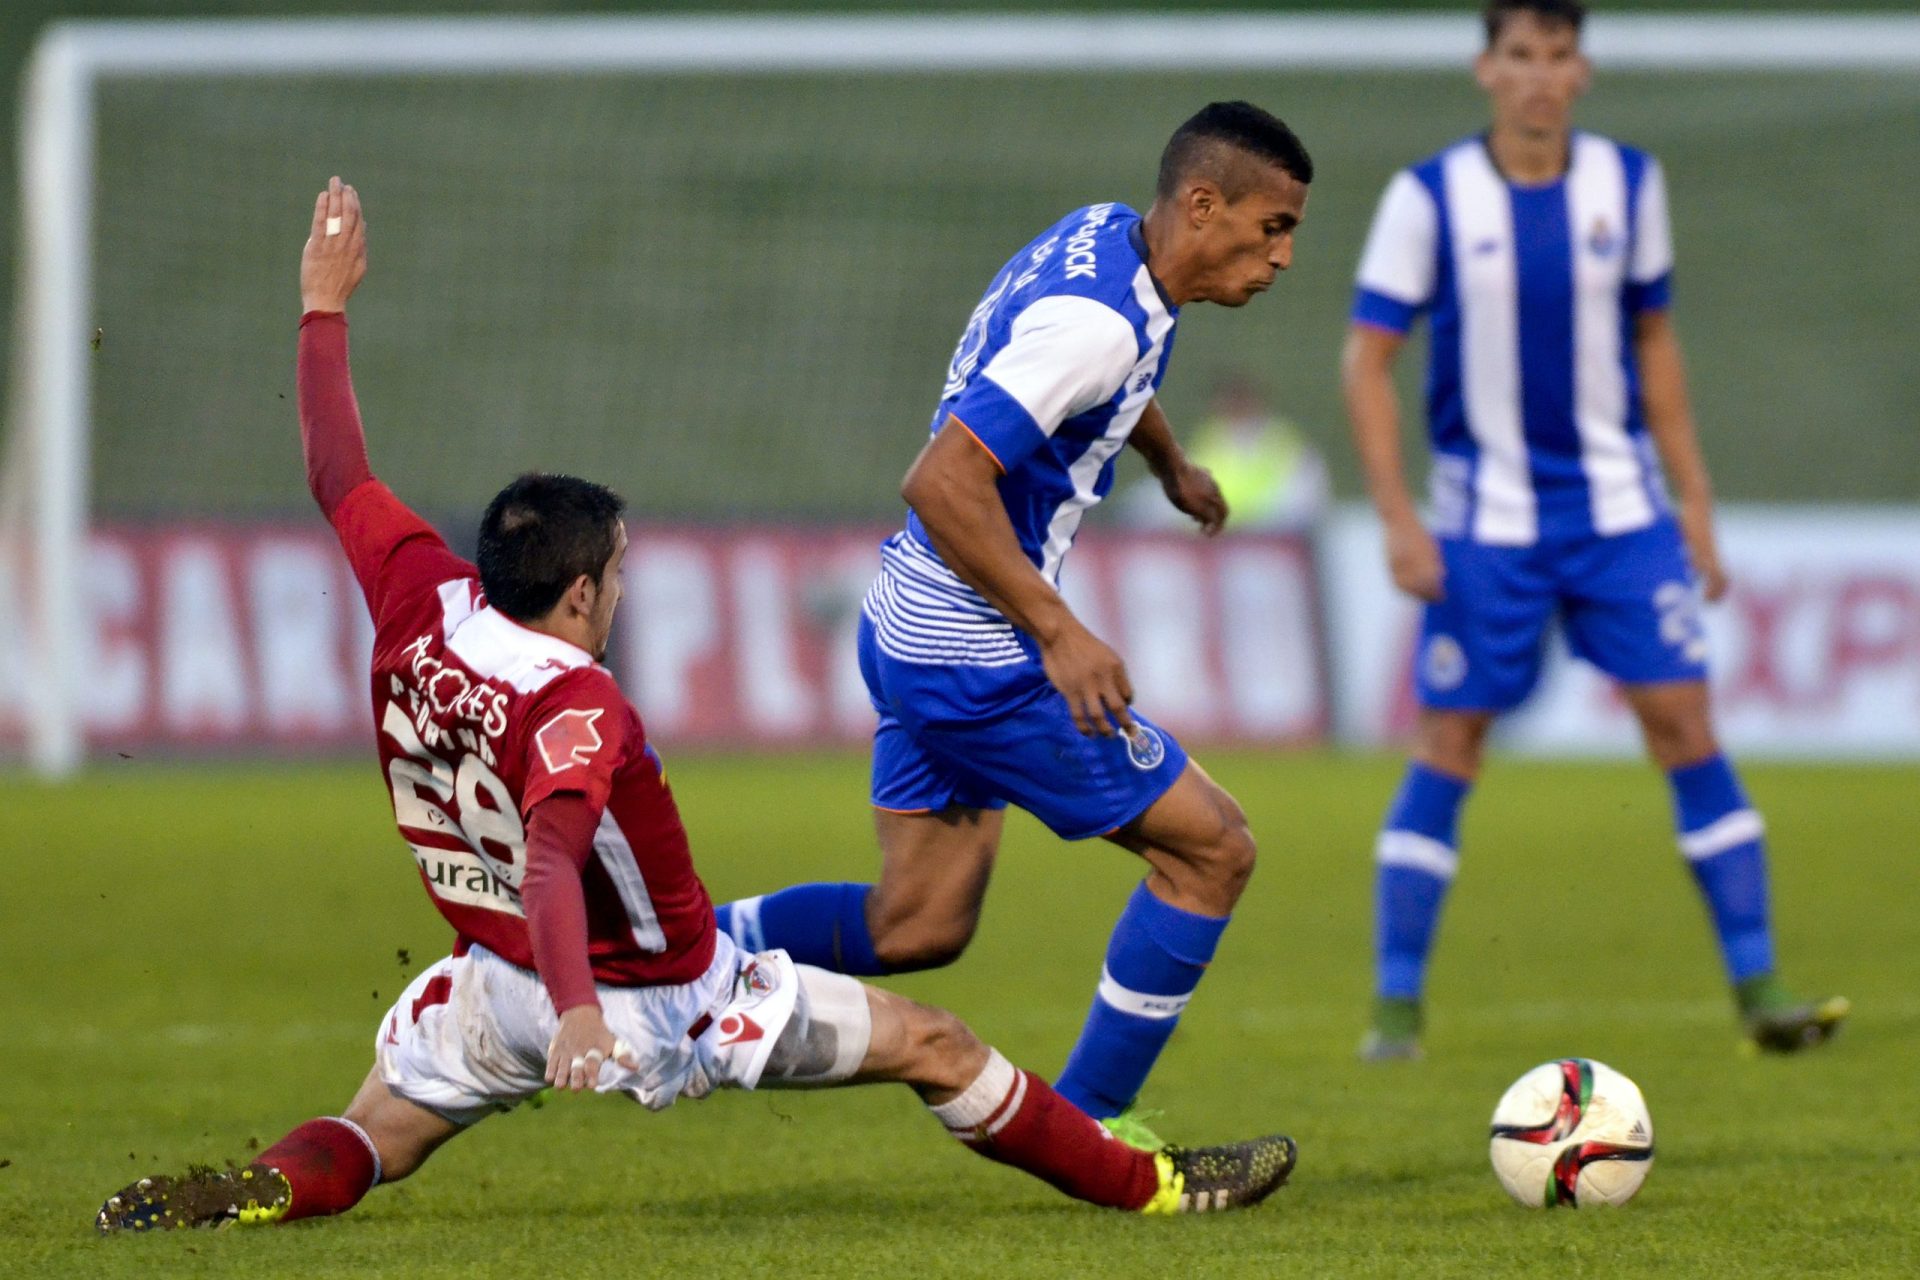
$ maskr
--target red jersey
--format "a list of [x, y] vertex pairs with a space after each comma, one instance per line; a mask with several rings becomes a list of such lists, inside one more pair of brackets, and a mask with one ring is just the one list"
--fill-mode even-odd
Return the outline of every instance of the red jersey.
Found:
[[376, 479], [350, 491], [330, 516], [376, 623], [372, 689], [380, 763], [391, 790], [395, 819], [435, 904], [465, 943], [478, 943], [519, 967], [536, 968], [519, 889], [526, 867], [526, 821], [535, 804], [557, 793], [582, 794], [600, 819], [583, 873], [591, 970], [596, 982], [625, 986], [679, 984], [697, 979], [710, 965], [716, 941], [712, 904], [692, 865], [688, 840], [658, 757], [646, 740], [643, 725], [607, 670], [567, 641], [523, 627], [485, 604], [476, 570]]

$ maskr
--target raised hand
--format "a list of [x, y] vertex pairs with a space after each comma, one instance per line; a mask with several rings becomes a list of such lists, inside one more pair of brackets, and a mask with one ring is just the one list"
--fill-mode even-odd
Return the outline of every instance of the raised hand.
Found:
[[317, 197], [310, 234], [303, 251], [301, 266], [302, 311], [344, 311], [347, 301], [366, 273], [367, 261], [365, 224], [357, 191], [335, 176]]

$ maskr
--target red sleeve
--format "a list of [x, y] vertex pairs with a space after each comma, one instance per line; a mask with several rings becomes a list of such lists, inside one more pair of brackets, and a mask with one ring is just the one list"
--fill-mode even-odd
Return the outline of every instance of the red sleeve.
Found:
[[569, 793], [550, 796], [533, 808], [526, 846], [527, 861], [521, 891], [535, 965], [558, 1014], [583, 1005], [598, 1005], [588, 947], [589, 933], [584, 889], [581, 873], [591, 853], [593, 837], [599, 821], [598, 810], [583, 796]]
[[300, 322], [297, 380], [301, 435], [309, 489], [324, 514], [331, 520], [339, 504], [353, 489], [373, 478], [367, 458], [364, 434], [351, 381], [348, 355], [347, 324], [344, 312], [309, 311]]
[[597, 821], [611, 794], [615, 773], [639, 737], [636, 717], [607, 670], [591, 666], [559, 678], [530, 710], [528, 722], [534, 726], [526, 744], [527, 771], [521, 794], [522, 814], [528, 814], [550, 795], [575, 794], [585, 797]]
[[438, 534], [374, 478], [368, 466], [364, 436], [349, 374], [346, 319], [343, 313], [309, 312], [302, 318], [299, 343], [298, 392], [303, 447], [310, 490], [337, 533], [378, 626], [404, 602], [451, 579], [476, 576], [473, 566], [452, 553]]

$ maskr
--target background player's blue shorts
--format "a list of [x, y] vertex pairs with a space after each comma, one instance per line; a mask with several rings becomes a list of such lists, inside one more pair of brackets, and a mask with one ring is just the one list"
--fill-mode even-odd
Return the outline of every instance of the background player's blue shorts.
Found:
[[1704, 680], [1706, 647], [1696, 583], [1677, 524], [1665, 518], [1644, 529], [1620, 535], [1546, 539], [1527, 547], [1487, 546], [1453, 538], [1438, 541], [1446, 569], [1445, 600], [1425, 606], [1416, 672], [1419, 701], [1430, 708], [1506, 711], [1523, 702], [1540, 677], [1547, 623], [1558, 614], [1573, 653], [1625, 684]]
[[879, 650], [871, 622], [863, 616], [859, 628], [859, 662], [879, 718], [872, 761], [872, 803], [893, 812], [941, 811], [955, 806], [997, 809], [1011, 803], [1033, 814], [1061, 837], [1074, 840], [1104, 835], [1131, 822], [1168, 791], [1184, 770], [1188, 757], [1175, 738], [1136, 711], [1137, 737], [1086, 737], [1076, 727], [1065, 699], [1050, 685], [1038, 660], [1003, 667], [933, 666], [900, 661]]

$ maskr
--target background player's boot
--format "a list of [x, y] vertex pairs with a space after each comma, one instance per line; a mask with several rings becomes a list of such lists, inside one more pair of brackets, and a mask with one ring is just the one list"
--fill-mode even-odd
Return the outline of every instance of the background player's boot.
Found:
[[1735, 989], [1745, 1028], [1752, 1045], [1762, 1052], [1791, 1053], [1823, 1044], [1836, 1034], [1850, 1012], [1850, 1000], [1839, 995], [1813, 1001], [1799, 1001], [1773, 975], [1764, 975], [1742, 983]]
[[1423, 1057], [1419, 1039], [1423, 1024], [1422, 1008], [1419, 1000], [1381, 997], [1375, 1001], [1372, 1025], [1364, 1036], [1359, 1049], [1359, 1056], [1366, 1061], [1417, 1061]]
[[1210, 1212], [1251, 1207], [1267, 1198], [1286, 1183], [1297, 1161], [1297, 1145], [1286, 1136], [1272, 1136], [1234, 1144], [1200, 1148], [1166, 1147], [1154, 1157], [1160, 1185], [1155, 1197], [1139, 1211], [1151, 1215]]
[[143, 1178], [108, 1199], [96, 1217], [96, 1229], [103, 1234], [188, 1228], [220, 1228], [236, 1223], [251, 1225], [273, 1223], [286, 1215], [292, 1202], [289, 1181], [276, 1169], [256, 1163], [245, 1168], [217, 1170], [207, 1166], [191, 1166], [185, 1175]]
[[1150, 1128], [1150, 1122], [1164, 1114], [1157, 1110], [1140, 1108], [1136, 1102], [1130, 1104], [1118, 1115], [1099, 1121], [1114, 1138], [1137, 1150], [1152, 1153], [1158, 1153], [1169, 1145]]

